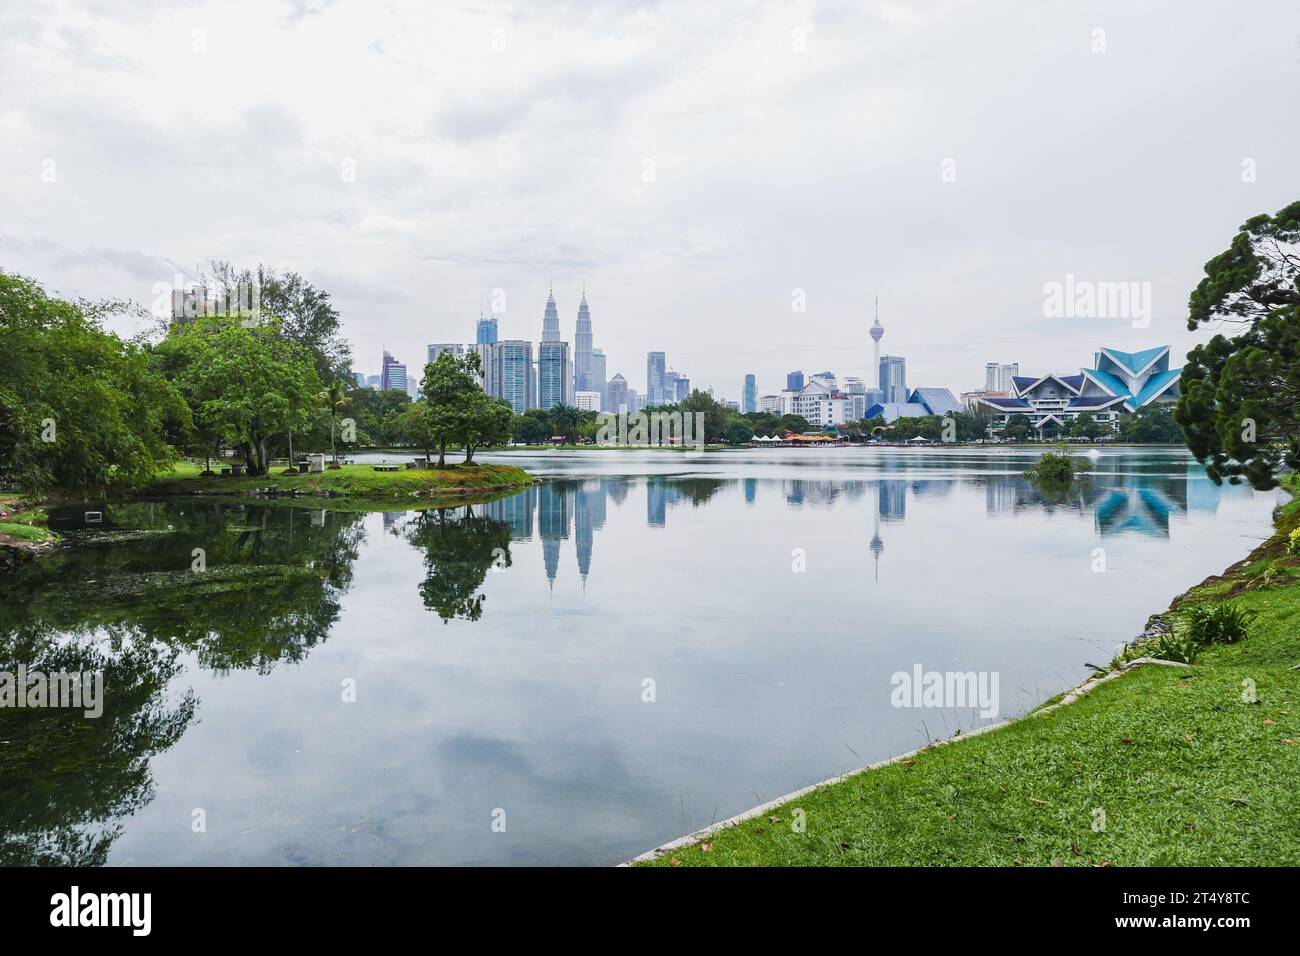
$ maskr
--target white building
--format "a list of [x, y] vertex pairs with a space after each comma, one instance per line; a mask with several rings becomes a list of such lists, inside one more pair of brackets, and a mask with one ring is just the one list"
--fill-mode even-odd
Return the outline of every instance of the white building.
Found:
[[465, 354], [465, 346], [458, 343], [439, 343], [427, 345], [427, 358], [426, 363], [432, 363], [444, 352], [448, 352], [457, 358], [463, 358]]
[[986, 364], [986, 379], [984, 391], [989, 392], [999, 392], [1009, 395], [1014, 394], [1015, 389], [1014, 378], [1019, 376], [1019, 363], [1003, 363], [991, 362]]
[[601, 393], [597, 391], [577, 391], [575, 394], [575, 406], [581, 411], [599, 412], [602, 411], [601, 402]]
[[792, 414], [802, 417], [815, 427], [843, 424], [850, 420], [845, 417], [852, 409], [851, 401], [843, 395], [837, 392], [822, 378], [814, 377], [800, 390], [783, 390], [781, 394], [781, 414]]
[[759, 411], [778, 415], [782, 414], [781, 409], [782, 407], [781, 396], [778, 394], [767, 395], [761, 396], [759, 400]]

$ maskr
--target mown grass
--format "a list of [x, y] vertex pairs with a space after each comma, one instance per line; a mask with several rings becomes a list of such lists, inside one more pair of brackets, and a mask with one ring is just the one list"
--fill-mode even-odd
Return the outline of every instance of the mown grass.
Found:
[[7, 536], [15, 540], [24, 542], [39, 543], [49, 540], [53, 537], [48, 531], [41, 527], [30, 524], [5, 521], [0, 521], [0, 536]]
[[444, 497], [493, 493], [527, 485], [534, 480], [526, 472], [513, 466], [492, 464], [466, 466], [460, 463], [443, 469], [405, 469], [395, 472], [376, 472], [370, 464], [347, 465], [318, 474], [284, 475], [279, 467], [266, 476], [200, 476], [201, 467], [184, 461], [157, 478], [144, 492], [158, 494], [246, 494], [258, 489], [275, 488], [281, 491], [297, 491], [304, 494], [319, 494], [327, 491], [337, 495], [378, 499], [416, 494]]
[[859, 774], [715, 834], [701, 843], [663, 855], [651, 865], [1028, 865], [1300, 865], [1300, 670], [1300, 557], [1286, 554], [1285, 538], [1300, 521], [1300, 502], [1294, 501], [1279, 511], [1276, 534], [1244, 561], [1179, 597], [1166, 619], [1188, 603], [1229, 600], [1256, 614], [1242, 643], [1207, 646], [1193, 667], [1142, 666], [1101, 685], [1079, 701], [1044, 715], [1028, 715], [1003, 728], [921, 752], [915, 758]]

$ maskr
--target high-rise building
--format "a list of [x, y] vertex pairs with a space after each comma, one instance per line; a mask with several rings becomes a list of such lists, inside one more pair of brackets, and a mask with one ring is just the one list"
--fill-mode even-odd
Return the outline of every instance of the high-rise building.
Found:
[[595, 382], [591, 373], [592, 363], [592, 328], [590, 312], [584, 288], [578, 309], [574, 345], [574, 391], [595, 391], [603, 382]]
[[465, 354], [465, 346], [455, 343], [440, 343], [427, 345], [427, 359], [426, 364], [430, 364], [436, 361], [439, 355], [445, 352], [452, 354], [455, 358], [463, 358]]
[[544, 341], [539, 343], [538, 356], [538, 408], [549, 409], [560, 404], [572, 404], [572, 367], [568, 343], [559, 341]]
[[477, 322], [475, 345], [490, 345], [498, 342], [498, 319], [494, 316], [480, 316]]
[[515, 414], [521, 414], [528, 409], [536, 406], [536, 387], [533, 357], [533, 343], [521, 340], [503, 340], [491, 346], [492, 360], [488, 390], [491, 395], [507, 400]]
[[603, 350], [595, 347], [592, 351], [590, 369], [590, 390], [601, 394], [602, 408], [605, 403], [605, 392], [607, 380], [606, 357]]
[[1019, 363], [1004, 363], [990, 362], [985, 365], [986, 373], [985, 391], [992, 392], [1002, 392], [1013, 395], [1016, 392], [1014, 378], [1019, 375]]
[[664, 374], [664, 402], [669, 404], [683, 400], [689, 395], [690, 385], [690, 379], [669, 368]]
[[805, 378], [804, 373], [800, 370], [787, 373], [787, 382], [786, 389], [792, 391], [799, 391], [805, 386]]
[[648, 407], [652, 407], [665, 404], [666, 398], [664, 386], [665, 382], [665, 353], [653, 351], [647, 353], [647, 383], [646, 402]]
[[629, 402], [629, 392], [626, 379], [618, 372], [607, 381], [603, 410], [617, 414], [624, 412], [632, 412]]
[[746, 414], [758, 411], [757, 398], [756, 376], [753, 374], [746, 374], [744, 381], [743, 393], [741, 407], [741, 411]]
[[542, 342], [557, 342], [561, 340], [559, 320], [557, 305], [552, 292], [548, 291], [548, 298], [544, 312]]
[[759, 409], [761, 412], [779, 415], [781, 414], [781, 396], [778, 394], [763, 395], [759, 400]]
[[884, 394], [884, 403], [907, 403], [907, 393], [905, 367], [905, 361], [904, 357], [884, 355], [879, 358], [879, 373], [880, 389]]
[[601, 396], [599, 392], [593, 391], [577, 391], [575, 394], [575, 407], [582, 411], [589, 411], [598, 412], [602, 411]]
[[381, 376], [372, 374], [366, 376], [366, 387], [375, 390], [380, 389], [381, 383]]
[[390, 353], [384, 350], [381, 377], [381, 390], [399, 390], [406, 391], [408, 387], [407, 368], [405, 364], [397, 361]]

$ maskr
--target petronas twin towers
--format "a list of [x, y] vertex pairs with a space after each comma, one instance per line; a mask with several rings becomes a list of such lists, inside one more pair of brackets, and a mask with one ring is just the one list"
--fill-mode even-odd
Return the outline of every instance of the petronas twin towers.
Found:
[[597, 383], [593, 374], [593, 357], [591, 316], [584, 289], [578, 309], [573, 360], [571, 364], [568, 343], [562, 341], [558, 309], [553, 292], [549, 291], [544, 313], [542, 334], [538, 356], [538, 403], [541, 408], [548, 409], [558, 404], [574, 404], [576, 392], [603, 392], [603, 379]]

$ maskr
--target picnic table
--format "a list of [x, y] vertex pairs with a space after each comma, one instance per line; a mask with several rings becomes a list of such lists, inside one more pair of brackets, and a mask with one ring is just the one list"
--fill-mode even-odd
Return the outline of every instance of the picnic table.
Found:
[[395, 472], [401, 470], [401, 466], [394, 464], [384, 463], [382, 464], [376, 464], [372, 466], [373, 470], [379, 472]]

